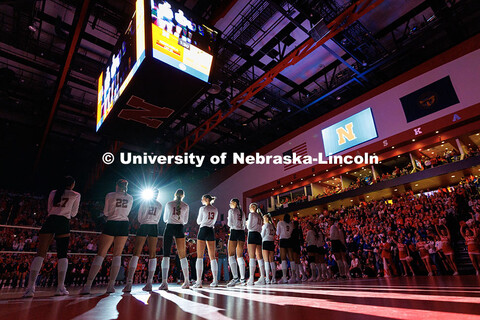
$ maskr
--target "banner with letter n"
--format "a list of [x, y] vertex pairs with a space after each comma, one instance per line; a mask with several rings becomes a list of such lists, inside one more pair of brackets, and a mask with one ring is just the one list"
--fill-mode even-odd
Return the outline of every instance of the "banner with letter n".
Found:
[[371, 108], [368, 108], [357, 113], [322, 130], [322, 136], [324, 147], [325, 155], [329, 156], [350, 148], [375, 138], [378, 136]]
[[421, 118], [453, 105], [459, 103], [459, 100], [451, 81], [450, 77], [447, 76], [426, 86], [400, 98], [407, 122], [410, 122]]

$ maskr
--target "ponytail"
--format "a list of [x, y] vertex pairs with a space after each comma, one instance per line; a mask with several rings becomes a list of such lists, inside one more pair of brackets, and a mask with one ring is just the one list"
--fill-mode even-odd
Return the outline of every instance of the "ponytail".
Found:
[[124, 179], [119, 179], [116, 184], [117, 187], [125, 194], [127, 193], [128, 187], [128, 181]]
[[62, 196], [63, 196], [66, 189], [74, 184], [75, 182], [74, 178], [70, 176], [65, 176], [62, 181], [62, 182], [58, 188], [56, 189], [55, 194], [53, 200], [53, 205], [55, 206], [60, 204]]
[[234, 202], [236, 204], [236, 208], [240, 211], [242, 219], [242, 220], [246, 220], [247, 217], [246, 216], [242, 209], [242, 207], [241, 207], [239, 199], [235, 198], [232, 198], [230, 202]]
[[175, 193], [174, 199], [176, 203], [176, 211], [178, 215], [180, 215], [181, 207], [181, 203], [182, 199], [184, 196], [185, 195], [183, 190], [182, 189], [178, 189]]
[[213, 204], [216, 199], [216, 197], [214, 196], [208, 195], [210, 194], [206, 194], [201, 197], [204, 198], [205, 198], [209, 200], [210, 204]]

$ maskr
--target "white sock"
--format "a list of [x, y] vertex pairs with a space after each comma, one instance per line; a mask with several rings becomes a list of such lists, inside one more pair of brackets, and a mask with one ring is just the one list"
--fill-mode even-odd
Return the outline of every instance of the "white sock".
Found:
[[[327, 267], [325, 263], [323, 263], [319, 266], [321, 267], [321, 271], [322, 277], [323, 277], [327, 278], [328, 276], [328, 271]], [[318, 264], [317, 266], [317, 272], [318, 270]]]
[[261, 278], [265, 278], [265, 267], [264, 260], [262, 259], [260, 260], [258, 260], [259, 267], [260, 271], [260, 276]]
[[270, 267], [272, 275], [272, 279], [276, 279], [276, 263], [274, 262], [270, 262]]
[[347, 276], [350, 275], [349, 269], [349, 265], [347, 261], [345, 260], [342, 262], [344, 263], [345, 273]]
[[265, 271], [266, 279], [268, 282], [270, 279], [270, 263], [265, 261], [264, 263], [264, 267]]
[[291, 277], [296, 277], [296, 266], [295, 262], [291, 261], [290, 263], [291, 269]]
[[169, 270], [170, 264], [170, 257], [163, 257], [161, 264], [162, 276], [162, 282], [166, 284], [167, 283]]
[[109, 286], [114, 286], [115, 284], [115, 282], [119, 272], [121, 264], [121, 256], [114, 256], [112, 260], [111, 268], [110, 271]]
[[157, 263], [157, 258], [151, 258], [150, 260], [149, 258], [148, 269], [148, 273], [147, 284], [152, 284], [154, 275], [156, 269]]
[[183, 273], [185, 281], [185, 282], [189, 283], [189, 271], [187, 258], [182, 258], [184, 259], [180, 259], [181, 266]]
[[316, 266], [316, 264], [314, 263], [310, 263], [311, 274], [311, 278], [315, 278]]
[[203, 258], [197, 258], [196, 263], [196, 264], [197, 282], [202, 283], [203, 277]]
[[235, 255], [231, 256], [230, 255], [228, 259], [230, 267], [234, 279], [238, 279], [238, 266], [237, 262], [235, 258]]
[[128, 266], [127, 283], [131, 283], [133, 282], [133, 278], [136, 270], [139, 258], [138, 256], [132, 256], [132, 258], [131, 258]]
[[104, 257], [103, 257], [96, 255], [93, 261], [87, 277], [87, 280], [85, 286], [87, 287], [91, 287], [93, 282], [101, 267], [104, 260]]
[[218, 275], [219, 271], [218, 266], [218, 261], [216, 259], [211, 261], [211, 269], [213, 277], [213, 282], [218, 282]]
[[250, 258], [249, 263], [249, 268], [250, 278], [253, 279], [254, 279], [254, 277], [256, 266], [256, 262], [255, 258]]
[[283, 278], [287, 278], [287, 271], [288, 265], [286, 260], [282, 260], [281, 264], [282, 266], [282, 272]]
[[30, 270], [28, 285], [28, 288], [35, 288], [35, 284], [40, 270], [43, 264], [44, 258], [39, 256], [38, 256], [33, 259]]
[[58, 260], [57, 268], [58, 276], [58, 281], [57, 288], [64, 288], [64, 284], [67, 271], [68, 267], [68, 259], [66, 258], [62, 258]]
[[240, 276], [243, 281], [245, 278], [245, 267], [246, 267], [244, 258], [242, 257], [238, 257], [237, 259], [238, 267], [239, 265]]

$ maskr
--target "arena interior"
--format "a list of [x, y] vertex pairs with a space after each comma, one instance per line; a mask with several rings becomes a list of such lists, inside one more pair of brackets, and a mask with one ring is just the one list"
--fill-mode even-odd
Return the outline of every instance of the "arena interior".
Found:
[[0, 2], [0, 283], [0, 319], [73, 319], [480, 319], [480, 0], [463, 0], [5, 0]]

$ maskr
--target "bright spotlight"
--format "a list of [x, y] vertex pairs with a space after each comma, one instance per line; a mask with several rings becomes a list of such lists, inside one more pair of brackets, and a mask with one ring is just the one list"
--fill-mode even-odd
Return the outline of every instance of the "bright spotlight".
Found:
[[151, 188], [147, 188], [147, 189], [142, 190], [141, 195], [142, 199], [146, 201], [148, 201], [153, 200], [153, 199], [155, 195], [155, 191]]

